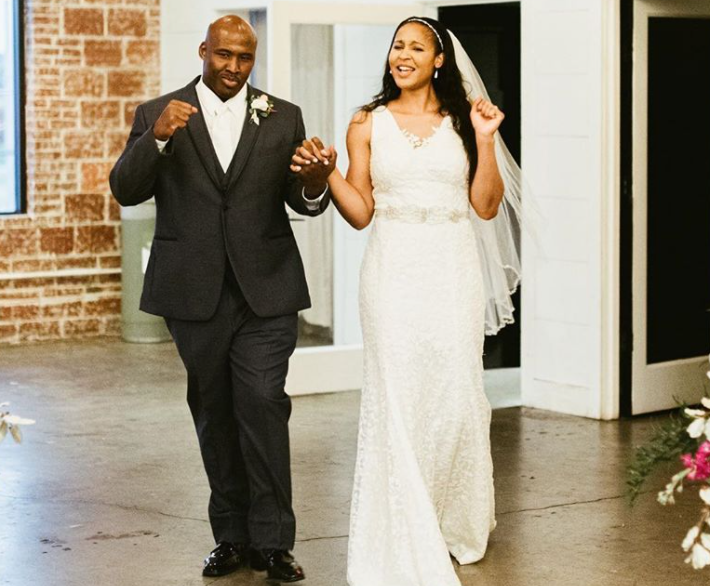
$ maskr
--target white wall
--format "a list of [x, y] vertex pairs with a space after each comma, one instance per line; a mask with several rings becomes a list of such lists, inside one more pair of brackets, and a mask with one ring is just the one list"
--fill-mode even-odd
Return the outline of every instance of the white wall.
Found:
[[613, 268], [617, 262], [614, 225], [616, 220], [615, 158], [608, 155], [616, 149], [616, 122], [612, 114], [615, 100], [614, 59], [607, 59], [608, 41], [614, 39], [614, 14], [603, 10], [616, 2], [599, 0], [522, 0], [522, 161], [542, 216], [537, 248], [528, 240], [524, 251], [522, 391], [524, 405], [598, 418], [609, 418], [618, 416], [616, 330], [617, 287]]

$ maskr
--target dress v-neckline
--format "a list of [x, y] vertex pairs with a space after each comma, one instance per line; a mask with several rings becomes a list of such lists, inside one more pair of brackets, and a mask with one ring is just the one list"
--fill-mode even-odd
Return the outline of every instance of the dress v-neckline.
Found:
[[392, 121], [397, 129], [401, 134], [409, 143], [412, 148], [417, 149], [428, 145], [440, 131], [449, 117], [448, 115], [444, 116], [439, 125], [432, 126], [433, 132], [426, 137], [422, 137], [400, 126], [396, 118], [386, 105], [384, 108], [388, 113]]

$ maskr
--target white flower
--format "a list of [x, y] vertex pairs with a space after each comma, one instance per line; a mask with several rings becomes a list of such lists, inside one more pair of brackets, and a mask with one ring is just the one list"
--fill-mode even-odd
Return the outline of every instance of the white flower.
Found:
[[710, 534], [706, 533], [702, 533], [700, 537], [701, 538], [701, 542], [702, 544], [705, 548], [710, 550]]
[[[703, 397], [701, 400], [702, 405], [707, 409], [710, 409], [710, 398], [706, 397]], [[709, 378], [710, 378], [710, 371], [707, 373]]]
[[705, 432], [706, 424], [706, 420], [702, 417], [696, 419], [688, 426], [687, 431], [691, 438], [699, 438]]
[[682, 543], [682, 547], [684, 551], [688, 551], [692, 547], [700, 532], [700, 530], [697, 526], [693, 526], [688, 532]]
[[699, 494], [700, 497], [705, 503], [710, 505], [710, 486], [707, 486], [700, 489]]
[[658, 492], [657, 500], [660, 504], [664, 506], [669, 505], [675, 505], [675, 500], [672, 494], [671, 494], [666, 491]]
[[260, 95], [262, 96], [255, 97], [251, 100], [249, 110], [251, 114], [251, 120], [257, 125], [261, 124], [259, 118], [269, 116], [273, 110], [273, 104], [269, 101], [269, 97], [265, 94]]
[[266, 111], [269, 109], [269, 105], [265, 95], [260, 96], [262, 97], [257, 98], [252, 101], [251, 105], [254, 110]]
[[35, 424], [35, 420], [28, 419], [13, 415], [8, 415], [3, 417], [4, 421], [11, 425], [30, 425]]
[[687, 416], [694, 418], [702, 418], [706, 416], [707, 414], [705, 411], [697, 409], [686, 408], [684, 411]]
[[694, 569], [701, 569], [710, 564], [710, 551], [698, 542], [692, 547], [691, 562]]

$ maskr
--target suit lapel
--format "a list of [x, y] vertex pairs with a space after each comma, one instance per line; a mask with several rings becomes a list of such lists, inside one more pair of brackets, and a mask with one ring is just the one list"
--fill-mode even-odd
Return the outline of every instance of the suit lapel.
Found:
[[182, 100], [192, 105], [198, 109], [198, 113], [190, 117], [187, 124], [188, 133], [194, 145], [198, 155], [204, 167], [210, 178], [220, 192], [222, 188], [222, 178], [224, 174], [221, 168], [208, 131], [200, 103], [198, 99], [195, 87], [200, 77], [184, 88]]
[[[247, 110], [241, 135], [235, 154], [228, 170], [228, 189], [229, 191], [239, 178], [249, 157], [260, 131], [260, 124], [253, 123], [249, 110], [252, 98], [254, 94], [254, 90], [249, 84], [247, 87]], [[264, 119], [260, 119], [260, 123], [264, 124]]]

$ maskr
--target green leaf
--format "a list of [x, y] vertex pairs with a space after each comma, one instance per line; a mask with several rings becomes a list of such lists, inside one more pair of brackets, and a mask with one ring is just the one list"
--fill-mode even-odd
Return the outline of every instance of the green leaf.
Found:
[[634, 459], [627, 469], [628, 474], [627, 483], [627, 494], [631, 504], [638, 498], [646, 480], [655, 468], [660, 464], [678, 460], [683, 453], [694, 453], [702, 442], [702, 438], [691, 438], [686, 432], [688, 421], [684, 416], [682, 410], [678, 413], [671, 415], [668, 421], [659, 428], [648, 444], [635, 450]]

